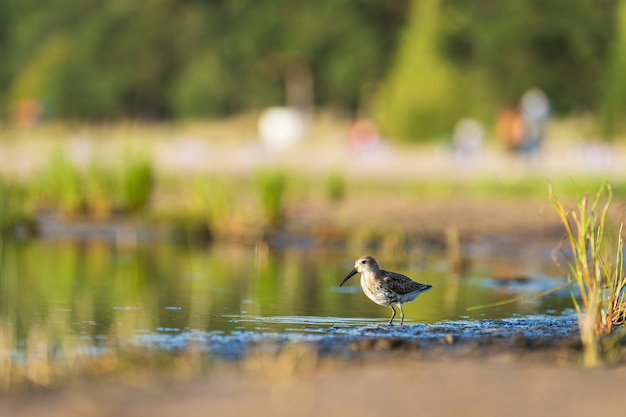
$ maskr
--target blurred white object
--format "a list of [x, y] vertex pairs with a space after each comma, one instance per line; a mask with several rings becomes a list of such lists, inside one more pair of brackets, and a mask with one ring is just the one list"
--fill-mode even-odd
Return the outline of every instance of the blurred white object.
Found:
[[458, 157], [474, 157], [480, 155], [483, 149], [484, 133], [484, 129], [481, 123], [477, 119], [471, 118], [465, 118], [458, 121], [454, 128], [453, 137], [455, 152]]
[[258, 125], [259, 137], [264, 145], [273, 151], [281, 151], [293, 146], [301, 140], [305, 134], [307, 125], [306, 118], [303, 113], [293, 108], [283, 107], [274, 107], [266, 110], [261, 114]]

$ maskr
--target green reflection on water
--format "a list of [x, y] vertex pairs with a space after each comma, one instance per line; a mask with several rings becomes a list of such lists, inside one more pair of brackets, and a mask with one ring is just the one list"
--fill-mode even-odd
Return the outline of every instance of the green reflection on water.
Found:
[[[16, 341], [25, 340], [32, 328], [43, 327], [56, 339], [77, 335], [97, 343], [101, 339], [157, 332], [174, 333], [194, 330], [201, 331], [265, 330], [282, 331], [295, 325], [301, 328], [332, 325], [351, 326], [350, 318], [362, 318], [377, 322], [387, 321], [391, 310], [371, 303], [360, 291], [357, 277], [351, 281], [352, 285], [339, 289], [338, 284], [352, 266], [356, 254], [315, 250], [293, 250], [271, 251], [267, 249], [233, 245], [214, 245], [207, 247], [183, 246], [163, 243], [145, 244], [123, 247], [113, 243], [44, 241], [14, 243], [5, 241], [2, 246], [0, 270], [0, 319], [3, 326], [12, 329]], [[416, 262], [386, 263], [384, 258], [379, 259], [382, 266], [408, 275], [421, 282], [432, 284], [433, 289], [405, 306], [406, 323], [426, 323], [463, 318], [493, 318], [550, 312], [558, 313], [570, 307], [568, 296], [554, 296], [468, 313], [467, 307], [513, 298], [525, 292], [540, 291], [533, 283], [515, 285], [501, 284], [489, 279], [489, 264], [476, 264], [473, 269], [484, 275], [459, 278], [447, 270], [444, 255], [435, 253]], [[558, 285], [558, 279], [543, 278], [545, 285]], [[298, 319], [305, 316], [321, 318], [312, 322]]]

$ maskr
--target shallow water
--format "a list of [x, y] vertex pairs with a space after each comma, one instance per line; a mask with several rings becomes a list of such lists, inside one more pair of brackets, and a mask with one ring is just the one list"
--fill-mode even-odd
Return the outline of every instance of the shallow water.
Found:
[[[351, 269], [354, 259], [362, 254], [344, 250], [323, 251], [318, 249], [272, 250], [263, 245], [255, 247], [223, 244], [199, 245], [163, 243], [119, 244], [111, 242], [80, 242], [49, 240], [35, 240], [19, 243], [4, 242], [1, 248], [0, 281], [0, 325], [12, 331], [17, 348], [23, 347], [34, 329], [46, 329], [50, 341], [76, 337], [96, 348], [110, 337], [174, 350], [199, 340], [212, 350], [236, 355], [245, 344], [263, 339], [296, 340], [358, 334], [388, 321], [391, 310], [374, 304], [361, 293], [357, 275], [341, 288], [337, 285]], [[532, 316], [556, 316], [572, 314], [571, 301], [568, 289], [538, 298], [532, 298], [498, 307], [468, 311], [468, 307], [483, 305], [540, 292], [564, 283], [564, 275], [551, 259], [552, 242], [516, 242], [505, 237], [492, 236], [464, 246], [470, 264], [463, 275], [456, 274], [442, 249], [425, 245], [411, 248], [403, 258], [395, 254], [373, 253], [383, 268], [403, 273], [421, 282], [433, 285], [433, 289], [421, 295], [415, 302], [405, 304], [405, 328], [394, 327], [394, 331], [404, 332], [447, 323]]]

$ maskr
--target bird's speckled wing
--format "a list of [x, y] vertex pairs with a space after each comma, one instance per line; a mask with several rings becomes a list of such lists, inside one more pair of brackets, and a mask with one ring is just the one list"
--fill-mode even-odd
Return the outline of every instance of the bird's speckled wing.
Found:
[[384, 283], [385, 282], [389, 289], [398, 294], [403, 295], [415, 292], [423, 292], [431, 288], [431, 285], [423, 284], [414, 281], [404, 275], [383, 270], [380, 270], [379, 275]]

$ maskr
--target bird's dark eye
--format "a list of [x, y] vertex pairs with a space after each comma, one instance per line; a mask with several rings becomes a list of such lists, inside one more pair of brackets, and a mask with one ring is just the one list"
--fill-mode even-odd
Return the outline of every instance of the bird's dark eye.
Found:
[[366, 260], [362, 260], [361, 263], [362, 264], [366, 264], [367, 263]]

